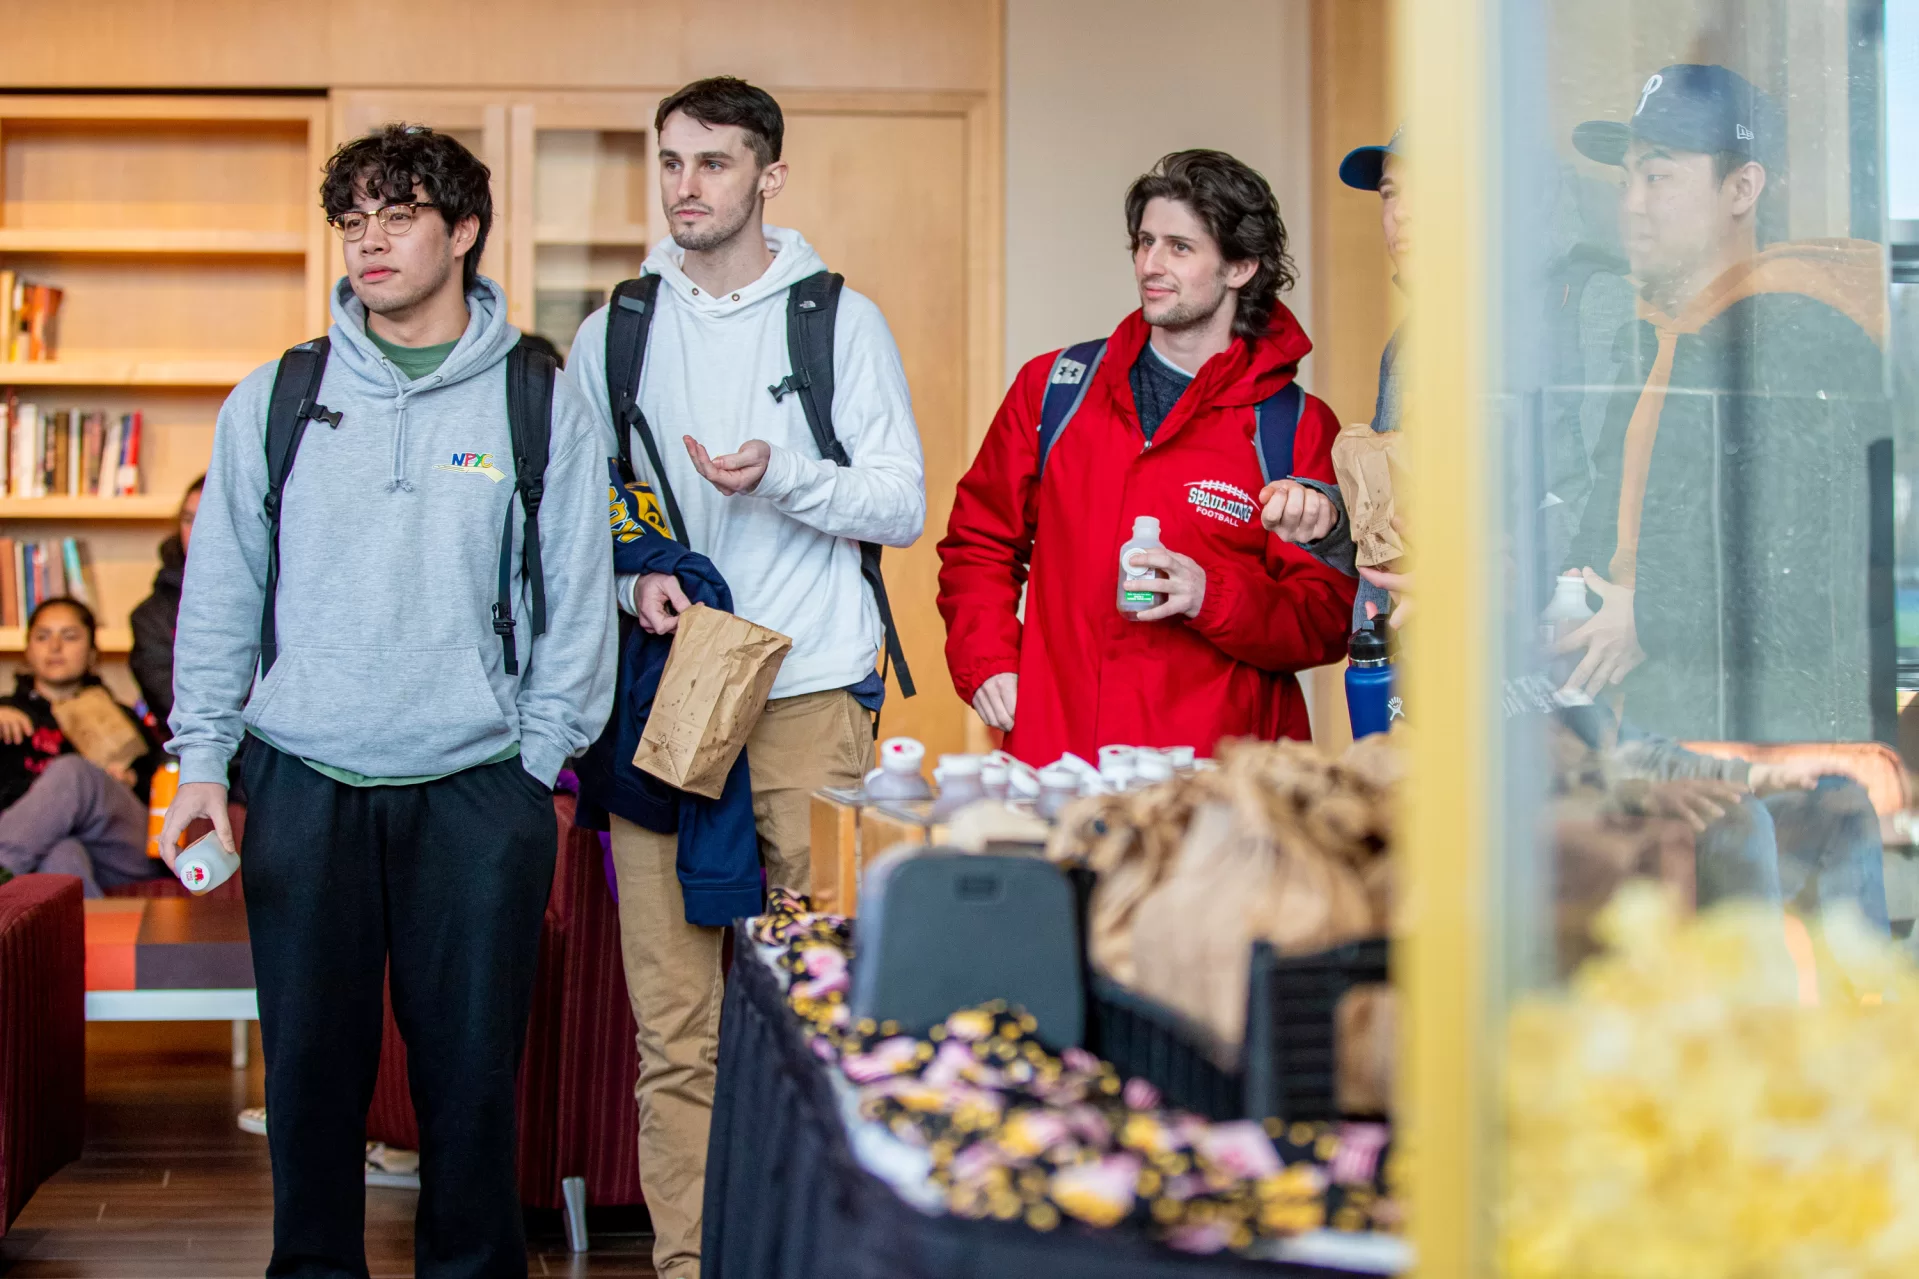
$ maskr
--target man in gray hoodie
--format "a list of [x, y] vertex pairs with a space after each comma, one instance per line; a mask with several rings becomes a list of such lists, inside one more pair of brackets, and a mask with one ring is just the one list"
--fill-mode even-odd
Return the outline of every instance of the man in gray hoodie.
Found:
[[[535, 567], [529, 573], [507, 410], [507, 355], [518, 341], [500, 287], [476, 272], [491, 219], [488, 169], [455, 140], [422, 128], [392, 126], [344, 146], [330, 162], [321, 197], [343, 245], [346, 276], [333, 293], [329, 357], [281, 504], [275, 592], [265, 439], [276, 363], [254, 371], [220, 412], [179, 615], [172, 729], [183, 782], [160, 841], [170, 864], [187, 821], [207, 816], [228, 848], [226, 769], [244, 734], [249, 817], [243, 872], [266, 1059], [275, 1209], [274, 1275], [364, 1276], [362, 1141], [381, 1044], [383, 980], [407, 1045], [421, 1135], [423, 1180], [416, 1249], [420, 1276], [524, 1273], [525, 1247], [516, 1183], [515, 1089], [558, 838], [550, 789], [564, 762], [595, 738], [609, 711], [615, 661], [603, 432], [564, 380], [554, 387]], [[533, 627], [537, 583], [544, 582], [545, 632]], [[504, 575], [511, 616], [494, 626]]]

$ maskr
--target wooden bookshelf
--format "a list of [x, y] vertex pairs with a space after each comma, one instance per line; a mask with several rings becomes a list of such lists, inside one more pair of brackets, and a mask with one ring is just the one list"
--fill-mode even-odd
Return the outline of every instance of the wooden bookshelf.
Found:
[[[106, 679], [124, 699], [134, 692], [121, 660], [130, 648], [129, 613], [148, 594], [185, 488], [208, 465], [212, 423], [232, 386], [282, 350], [326, 330], [328, 286], [337, 275], [337, 252], [315, 196], [330, 144], [328, 103], [324, 96], [69, 95], [0, 93], [0, 267], [63, 290], [51, 362], [0, 363], [0, 386], [42, 411], [142, 413], [141, 496], [0, 498], [0, 536], [27, 541], [82, 538], [88, 552]], [[0, 660], [21, 653], [25, 635], [0, 627]]]
[[127, 256], [166, 255], [303, 257], [307, 250], [306, 238], [297, 231], [276, 231], [180, 228], [0, 228], [0, 253], [64, 256], [95, 254]]
[[283, 347], [252, 357], [142, 357], [86, 356], [42, 362], [0, 362], [0, 386], [27, 387], [89, 387], [98, 386], [231, 388], [255, 367], [279, 355]]
[[22, 498], [0, 497], [0, 520], [39, 520], [173, 522], [180, 508], [180, 497], [172, 495], [137, 495], [128, 497], [110, 498], [70, 496], [52, 496], [44, 498]]

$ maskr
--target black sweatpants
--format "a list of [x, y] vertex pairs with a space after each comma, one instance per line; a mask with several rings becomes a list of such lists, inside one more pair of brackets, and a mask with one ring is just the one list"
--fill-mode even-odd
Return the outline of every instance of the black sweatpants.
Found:
[[383, 1035], [382, 983], [390, 969], [395, 1018], [407, 1045], [411, 1092], [420, 1123], [422, 1189], [416, 1219], [416, 1273], [423, 1279], [477, 1279], [526, 1275], [526, 1251], [516, 1177], [516, 1092], [543, 918], [557, 854], [557, 830], [549, 792], [513, 758], [418, 786], [364, 787], [342, 785], [259, 740], [250, 740], [244, 766], [249, 798], [242, 875], [261, 1014], [274, 1196], [274, 1253], [266, 1275], [318, 1279], [365, 1279], [363, 1147]]

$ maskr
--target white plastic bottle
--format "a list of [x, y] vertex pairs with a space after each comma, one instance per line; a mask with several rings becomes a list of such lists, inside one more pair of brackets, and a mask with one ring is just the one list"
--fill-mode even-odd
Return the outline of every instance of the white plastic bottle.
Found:
[[1139, 789], [1171, 781], [1175, 774], [1175, 768], [1169, 755], [1157, 750], [1140, 749], [1133, 758], [1134, 777], [1132, 789]]
[[984, 760], [978, 755], [954, 754], [941, 756], [934, 775], [940, 789], [931, 814], [935, 821], [943, 820], [966, 806], [987, 798], [983, 780]]
[[1055, 764], [1039, 770], [1038, 777], [1040, 788], [1035, 804], [1036, 814], [1046, 820], [1055, 820], [1063, 809], [1081, 796], [1083, 789], [1083, 778], [1070, 767]]
[[1575, 571], [1557, 576], [1553, 597], [1541, 615], [1541, 624], [1549, 633], [1543, 637], [1550, 641], [1556, 641], [1563, 638], [1595, 615], [1588, 602], [1587, 586], [1582, 573]]
[[1010, 772], [1006, 765], [1001, 764], [989, 757], [984, 763], [981, 772], [982, 785], [985, 796], [990, 799], [1003, 800], [1008, 799], [1010, 792]]
[[220, 842], [217, 833], [210, 831], [176, 856], [174, 870], [183, 885], [194, 895], [203, 895], [217, 888], [231, 877], [239, 867], [238, 856], [228, 852]]
[[931, 788], [920, 771], [926, 754], [924, 746], [915, 739], [898, 737], [884, 741], [879, 748], [879, 766], [867, 774], [864, 783], [864, 798], [870, 801], [887, 800], [923, 800], [931, 798]]
[[1160, 523], [1155, 517], [1141, 516], [1135, 519], [1132, 537], [1120, 549], [1120, 574], [1117, 599], [1120, 612], [1136, 613], [1150, 609], [1165, 601], [1165, 596], [1153, 591], [1140, 589], [1137, 583], [1155, 576], [1154, 569], [1134, 563], [1131, 557], [1141, 551], [1163, 549], [1160, 539]]

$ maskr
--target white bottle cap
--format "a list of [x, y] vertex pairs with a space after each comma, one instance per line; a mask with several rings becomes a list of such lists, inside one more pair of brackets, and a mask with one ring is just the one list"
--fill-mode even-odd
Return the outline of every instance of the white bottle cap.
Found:
[[980, 774], [983, 782], [988, 785], [1007, 785], [1010, 778], [1010, 771], [1005, 765], [987, 761], [981, 767]]
[[1040, 786], [1048, 790], [1070, 791], [1076, 794], [1080, 792], [1083, 786], [1083, 778], [1078, 771], [1060, 764], [1053, 764], [1040, 769], [1038, 773], [1038, 779]]
[[1007, 766], [1009, 791], [1014, 797], [1031, 798], [1039, 793], [1041, 783], [1037, 771], [1030, 766], [1018, 760]]
[[969, 754], [951, 754], [941, 756], [935, 770], [935, 778], [943, 778], [965, 776], [981, 776], [984, 762], [980, 756]]
[[879, 749], [880, 766], [884, 771], [899, 773], [916, 773], [920, 771], [926, 754], [924, 745], [915, 739], [904, 737], [896, 737], [883, 742]]
[[205, 861], [197, 858], [179, 860], [177, 864], [177, 875], [181, 882], [190, 892], [199, 893], [210, 887], [214, 872]]
[[1137, 748], [1127, 745], [1114, 744], [1100, 747], [1098, 753], [1100, 767], [1102, 772], [1110, 762], [1129, 760], [1136, 754]]
[[1169, 757], [1156, 750], [1142, 750], [1134, 758], [1133, 763], [1134, 771], [1141, 782], [1150, 784], [1168, 781], [1173, 777], [1174, 767]]
[[1175, 770], [1183, 770], [1192, 768], [1195, 762], [1196, 752], [1193, 746], [1177, 746], [1169, 748], [1166, 753]]
[[1146, 516], [1139, 516], [1134, 520], [1133, 534], [1134, 538], [1152, 538], [1157, 539], [1161, 530], [1160, 522], [1156, 517]]

